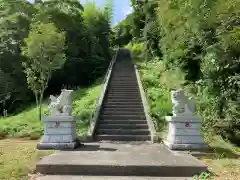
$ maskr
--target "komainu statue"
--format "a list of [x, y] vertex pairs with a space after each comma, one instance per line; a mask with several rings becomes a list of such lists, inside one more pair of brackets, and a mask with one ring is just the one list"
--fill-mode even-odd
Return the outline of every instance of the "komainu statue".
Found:
[[51, 101], [48, 107], [50, 112], [52, 116], [58, 115], [67, 116], [71, 116], [72, 114], [72, 100], [71, 93], [74, 91], [70, 90], [63, 89], [59, 97], [55, 98], [57, 97], [51, 95], [50, 98]]
[[177, 90], [172, 91], [172, 102], [173, 106], [172, 110], [173, 116], [179, 116], [192, 115], [195, 111], [195, 103], [191, 100], [185, 95], [183, 90], [181, 89]]

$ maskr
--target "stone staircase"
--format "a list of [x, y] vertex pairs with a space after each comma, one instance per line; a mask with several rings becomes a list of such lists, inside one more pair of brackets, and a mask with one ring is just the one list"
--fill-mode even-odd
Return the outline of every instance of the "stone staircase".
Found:
[[150, 141], [151, 139], [150, 133], [146, 118], [139, 88], [136, 76], [134, 65], [131, 60], [130, 56], [125, 52], [120, 52], [113, 67], [112, 73], [110, 78], [109, 83], [102, 107], [99, 117], [97, 126], [94, 138], [99, 141], [103, 140], [112, 141]]
[[[103, 92], [107, 90], [104, 96], [100, 96], [101, 102], [101, 106], [97, 106], [96, 115], [96, 125], [90, 133], [94, 132], [94, 138], [100, 142], [91, 142], [85, 143], [77, 149], [57, 151], [53, 154], [43, 158], [36, 164], [36, 172], [41, 175], [36, 180], [108, 180], [185, 180], [191, 180], [193, 176], [202, 172], [206, 172], [207, 168], [204, 164], [187, 152], [176, 152], [170, 150], [163, 144], [149, 142], [151, 139], [151, 126], [146, 116], [143, 104], [146, 100], [141, 98], [140, 88], [137, 79], [140, 79], [135, 72], [134, 66], [131, 61], [129, 54], [122, 52], [117, 58], [113, 66], [108, 84], [104, 88]], [[103, 141], [111, 141], [109, 142], [102, 142]]]

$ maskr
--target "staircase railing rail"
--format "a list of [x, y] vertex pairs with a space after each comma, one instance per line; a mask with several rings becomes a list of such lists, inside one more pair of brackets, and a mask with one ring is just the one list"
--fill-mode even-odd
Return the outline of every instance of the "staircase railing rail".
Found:
[[96, 104], [91, 114], [90, 121], [90, 127], [88, 133], [89, 136], [92, 137], [95, 130], [98, 117], [100, 113], [101, 107], [103, 103], [103, 102], [106, 92], [110, 78], [112, 71], [113, 67], [115, 63], [119, 53], [119, 49], [118, 49], [115, 56], [112, 59], [110, 63], [107, 71], [103, 80], [100, 93], [101, 92], [100, 96], [98, 96], [96, 100]]

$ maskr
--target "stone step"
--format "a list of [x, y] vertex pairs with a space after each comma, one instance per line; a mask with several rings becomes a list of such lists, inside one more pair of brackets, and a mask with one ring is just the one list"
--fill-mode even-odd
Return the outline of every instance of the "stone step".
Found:
[[112, 96], [133, 96], [131, 97], [136, 96], [140, 96], [140, 92], [139, 91], [135, 91], [134, 93], [134, 91], [130, 92], [118, 92], [114, 91], [116, 92], [110, 91], [109, 90], [107, 95]]
[[123, 129], [148, 129], [148, 127], [147, 123], [143, 124], [99, 124], [99, 129], [118, 129], [116, 128]]
[[[126, 68], [126, 70], [128, 70], [128, 71], [133, 71], [134, 67], [132, 64], [126, 63], [125, 64], [115, 64], [115, 69], [119, 68], [119, 70], [121, 70], [123, 67]], [[124, 71], [119, 71], [119, 72], [124, 72]], [[125, 70], [125, 69], [124, 69]]]
[[117, 95], [122, 95], [120, 96], [127, 95], [125, 96], [130, 95], [127, 97], [131, 96], [133, 97], [136, 96], [140, 96], [140, 92], [138, 91], [110, 91], [106, 92], [109, 93], [106, 95], [111, 95], [112, 97], [112, 95], [116, 96]]
[[132, 88], [125, 87], [119, 88], [113, 87], [109, 87], [108, 91], [109, 89], [109, 93], [110, 91], [119, 92], [135, 92], [139, 93], [140, 92], [138, 87]]
[[143, 108], [143, 105], [142, 104], [134, 105], [126, 105], [122, 104], [124, 105], [120, 104], [115, 104], [111, 105], [105, 104], [104, 103], [103, 108], [124, 108], [128, 109], [135, 108]]
[[131, 84], [132, 83], [136, 84], [137, 82], [137, 78], [135, 77], [112, 77], [110, 81], [112, 83], [127, 83]]
[[125, 65], [123, 66], [119, 66], [114, 68], [114, 73], [117, 74], [123, 75], [130, 74], [134, 74], [135, 72], [133, 71], [135, 71], [133, 67], [128, 67], [131, 65]]
[[132, 69], [127, 69], [125, 66], [124, 69], [125, 68], [123, 72], [123, 68], [124, 67], [121, 67], [119, 68], [114, 69], [113, 74], [114, 75], [121, 76], [125, 77], [123, 76], [135, 76], [134, 72], [135, 73]]
[[112, 89], [114, 88], [110, 88], [109, 87], [108, 92], [119, 93], [129, 93], [127, 92], [139, 93], [139, 89], [138, 88], [132, 89], [134, 88], [120, 88], [122, 89], [118, 88], [116, 88]]
[[128, 94], [135, 95], [140, 94], [140, 92], [138, 88], [134, 89], [122, 88], [123, 89], [116, 88], [112, 89], [114, 88], [109, 88], [108, 91], [108, 93], [123, 94]]
[[[134, 69], [134, 65], [127, 63], [123, 64], [115, 64], [115, 68], [117, 71], [119, 67], [119, 70], [121, 70], [123, 67], [126, 68], [126, 71], [133, 71]], [[118, 71], [120, 72], [124, 72], [125, 71]]]
[[106, 104], [111, 103], [121, 104], [119, 103], [132, 104], [138, 104], [136, 103], [141, 104], [142, 104], [142, 100], [140, 99], [130, 99], [132, 100], [123, 98], [122, 99], [118, 99], [114, 98], [115, 99], [107, 99], [103, 102]]
[[102, 115], [101, 113], [100, 118], [100, 119], [107, 120], [144, 120], [146, 119], [145, 115], [140, 116], [142, 115]]
[[139, 89], [113, 89], [109, 88], [107, 92], [110, 93], [117, 94], [115, 93], [120, 94], [128, 94], [135, 95], [139, 95], [140, 93]]
[[111, 78], [111, 82], [123, 81], [130, 82], [134, 81], [135, 83], [137, 80], [138, 79], [134, 76], [112, 76]]
[[[135, 76], [135, 73], [133, 69], [132, 68], [122, 67], [118, 67], [120, 68], [115, 68], [113, 71], [113, 75], [124, 76]], [[122, 69], [125, 68], [124, 70]]]
[[113, 98], [122, 99], [122, 98], [137, 99], [141, 99], [141, 95], [139, 93], [137, 96], [137, 94], [133, 96], [130, 94], [129, 96], [128, 94], [124, 95], [114, 94], [115, 95], [111, 94], [110, 95], [108, 94], [106, 98], [112, 99]]
[[135, 90], [136, 92], [136, 89], [139, 93], [139, 87], [138, 86], [134, 87], [127, 87], [123, 85], [121, 86], [123, 87], [116, 87], [110, 86], [109, 85], [108, 90], [114, 89], [112, 90]]
[[109, 88], [110, 87], [121, 88], [127, 88], [125, 87], [130, 88], [138, 88], [138, 84], [134, 84], [126, 82], [124, 83], [118, 83], [110, 84]]
[[95, 134], [94, 140], [99, 141], [149, 141], [151, 140], [151, 136], [149, 135], [115, 135], [117, 134], [113, 135], [109, 135], [101, 134], [102, 135], [97, 134], [96, 136]]
[[117, 96], [124, 97], [122, 96], [127, 97], [141, 97], [140, 91], [138, 90], [139, 91], [131, 92], [115, 92], [107, 91], [107, 96]]
[[127, 101], [129, 102], [105, 102], [104, 105], [110, 105], [108, 106], [117, 105], [132, 106], [140, 106], [141, 105], [142, 107], [142, 103], [140, 102], [131, 102]]
[[120, 67], [118, 72], [118, 69], [114, 69], [112, 75], [112, 76], [125, 77], [136, 77], [135, 71], [134, 73], [132, 70], [129, 70], [123, 71], [122, 67], [121, 69]]
[[112, 80], [111, 85], [116, 85], [117, 86], [121, 85], [128, 86], [138, 86], [138, 85], [137, 81], [121, 81], [115, 80], [117, 81], [113, 81]]
[[[163, 144], [152, 144], [148, 142], [114, 142], [110, 143], [104, 142], [102, 143], [87, 143], [75, 150], [71, 151], [58, 151], [52, 155], [44, 157], [37, 163], [36, 168], [37, 173], [52, 175], [61, 175], [104, 176], [136, 176], [167, 177], [191, 177], [202, 172], [207, 171], [207, 167], [201, 162], [194, 157], [187, 153], [169, 151]], [[139, 140], [150, 140], [150, 136], [106, 136], [96, 136], [96, 138], [103, 139], [112, 139]]]
[[125, 99], [130, 101], [135, 100], [141, 100], [140, 92], [137, 96], [137, 94], [134, 94], [134, 96], [131, 94], [121, 95], [123, 94], [110, 94], [109, 96], [109, 93], [106, 97], [106, 99], [114, 99], [121, 100]]
[[142, 112], [137, 112], [125, 111], [117, 110], [119, 111], [114, 110], [116, 111], [105, 111], [101, 112], [101, 115], [132, 115], [145, 116], [145, 114], [142, 110]]
[[150, 133], [148, 129], [136, 129], [138, 130], [134, 129], [120, 129], [116, 127], [116, 129], [102, 129], [100, 128], [96, 131], [97, 135], [149, 135]]
[[145, 120], [114, 120], [108, 119], [110, 120], [103, 119], [105, 120], [100, 120], [100, 125], [107, 125], [105, 124], [113, 125], [117, 124], [120, 125], [118, 124], [125, 125], [137, 125], [142, 124], [140, 125], [144, 124], [147, 125], [147, 121]]
[[193, 180], [193, 178], [181, 177], [149, 177], [129, 176], [80, 176], [62, 175], [41, 175], [43, 176], [39, 176], [36, 180]]
[[106, 97], [112, 97], [110, 98], [120, 97], [120, 99], [124, 98], [125, 96], [125, 98], [134, 99], [141, 99], [141, 96], [139, 91], [137, 90], [138, 91], [133, 92], [135, 91], [130, 92], [132, 91], [126, 91], [116, 92], [108, 91], [108, 93]]
[[[116, 67], [121, 67], [119, 68], [125, 67], [129, 70], [133, 70], [134, 69], [134, 65], [130, 63], [126, 63], [122, 64], [116, 64], [115, 68]], [[123, 72], [122, 70], [121, 72]]]
[[123, 84], [118, 83], [120, 84], [113, 84], [109, 85], [108, 89], [109, 88], [113, 88], [117, 89], [115, 88], [120, 89], [127, 89], [125, 88], [130, 89], [139, 89], [138, 85], [133, 84], [135, 85], [131, 84], [127, 85], [122, 83]]
[[137, 80], [136, 79], [132, 79], [131, 81], [131, 79], [125, 80], [126, 79], [122, 80], [117, 78], [115, 79], [113, 80], [115, 81], [111, 81], [111, 84], [137, 84]]
[[139, 87], [136, 85], [110, 85], [109, 88], [112, 89], [137, 89], [138, 91]]
[[130, 75], [134, 75], [135, 74], [134, 70], [135, 71], [131, 66], [129, 69], [129, 65], [125, 65], [127, 66], [123, 66], [115, 67], [113, 71], [113, 74], [124, 75], [122, 76]]
[[134, 87], [138, 87], [138, 83], [137, 85], [136, 82], [126, 81], [121, 82], [117, 82], [113, 81], [114, 82], [110, 83], [110, 86], [114, 86], [122, 88], [120, 87], [124, 88], [122, 87], [131, 87], [129, 88]]
[[135, 71], [133, 68], [129, 68], [127, 67], [128, 65], [125, 67], [118, 67], [114, 68], [113, 73], [115, 75], [127, 76], [128, 75], [135, 75], [135, 74], [134, 70]]
[[121, 98], [123, 99], [111, 98], [112, 99], [108, 98], [104, 101], [107, 103], [110, 102], [108, 103], [112, 102], [115, 103], [116, 102], [120, 103], [121, 102], [126, 102], [131, 103], [129, 102], [134, 103], [136, 103], [134, 102], [142, 104], [142, 100], [140, 99], [135, 99]]
[[116, 74], [112, 74], [111, 79], [119, 80], [120, 79], [131, 79], [134, 80], [132, 79], [136, 80], [136, 75], [131, 73], [125, 74], [118, 74], [114, 73]]
[[138, 85], [137, 81], [135, 79], [133, 80], [126, 80], [128, 81], [120, 80], [117, 79], [113, 81], [112, 80], [110, 84], [113, 85], [117, 85], [121, 84], [128, 85]]
[[107, 112], [120, 111], [127, 111], [130, 112], [128, 111], [133, 112], [143, 112], [144, 111], [143, 107], [137, 108], [133, 108], [119, 107], [105, 107], [107, 108], [103, 108], [103, 112]]
[[128, 93], [126, 94], [127, 93], [123, 94], [117, 93], [119, 94], [107, 94], [106, 98], [107, 97], [112, 98], [112, 97], [116, 97], [123, 98], [123, 97], [130, 98], [141, 98], [141, 97], [140, 93], [135, 93], [133, 97], [133, 95]]
[[123, 83], [118, 83], [110, 84], [109, 87], [115, 87], [119, 88], [117, 87], [122, 88], [126, 88], [124, 87], [131, 88], [138, 88], [138, 84], [133, 84], [130, 82], [121, 82]]
[[119, 74], [113, 73], [111, 77], [112, 79], [116, 78], [114, 79], [136, 79], [136, 75], [131, 73], [125, 74]]

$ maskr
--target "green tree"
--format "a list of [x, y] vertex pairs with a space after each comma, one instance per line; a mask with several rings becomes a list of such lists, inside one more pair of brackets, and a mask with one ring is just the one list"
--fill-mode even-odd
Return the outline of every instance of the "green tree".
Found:
[[[240, 106], [239, 102], [240, 78], [240, 23], [239, 19], [240, 15], [240, 0], [196, 0], [192, 1], [184, 0], [175, 1], [169, 0], [160, 0], [157, 12], [157, 15], [160, 26], [161, 39], [159, 39], [163, 55], [163, 59], [168, 68], [173, 69], [179, 66], [186, 74], [186, 78], [188, 85], [198, 100], [198, 104], [199, 110], [204, 117], [204, 127], [208, 129], [217, 125], [229, 126], [228, 132], [234, 140], [240, 139], [239, 132], [239, 110]], [[222, 135], [226, 136], [227, 132], [222, 132]]]
[[9, 114], [16, 113], [19, 107], [26, 107], [35, 98], [28, 87], [27, 80], [23, 70], [22, 62], [26, 62], [26, 56], [23, 56], [21, 47], [24, 43], [24, 38], [27, 38], [32, 25], [39, 22], [44, 24], [53, 23], [60, 32], [65, 32], [65, 43], [66, 47], [64, 50], [66, 57], [66, 62], [63, 67], [53, 72], [48, 84], [48, 87], [45, 91], [44, 95], [54, 94], [59, 92], [63, 85], [84, 86], [91, 84], [97, 78], [103, 75], [111, 57], [110, 51], [111, 47], [109, 37], [112, 33], [111, 25], [113, 5], [113, 0], [106, 0], [105, 5], [100, 8], [94, 6], [89, 12], [88, 7], [84, 9], [79, 0], [50, 0], [46, 1], [40, 0], [36, 0], [31, 2], [26, 0], [0, 0], [0, 77], [1, 84], [6, 85], [0, 87], [0, 115], [4, 108], [8, 110]]
[[65, 61], [65, 56], [64, 52], [65, 46], [65, 33], [58, 31], [54, 24], [50, 23], [47, 24], [39, 23], [33, 25], [28, 37], [25, 40], [25, 46], [22, 47], [22, 54], [28, 58], [23, 63], [24, 71], [26, 74], [27, 80], [29, 87], [33, 92], [35, 96], [38, 109], [39, 117], [41, 120], [41, 109], [43, 96], [44, 92], [48, 85], [48, 83], [52, 75], [53, 71], [60, 68], [64, 65]]
[[6, 85], [5, 87], [0, 89], [0, 112], [4, 109], [8, 110], [9, 114], [15, 112], [17, 108], [22, 107], [31, 97], [28, 90], [26, 81], [25, 76], [22, 70], [21, 62], [24, 58], [21, 54], [20, 46], [23, 43], [23, 39], [28, 36], [28, 31], [31, 20], [34, 10], [34, 6], [25, 0], [0, 0], [0, 58], [1, 84]]

